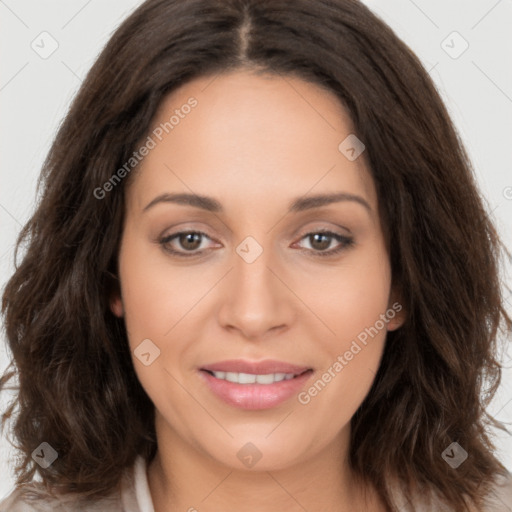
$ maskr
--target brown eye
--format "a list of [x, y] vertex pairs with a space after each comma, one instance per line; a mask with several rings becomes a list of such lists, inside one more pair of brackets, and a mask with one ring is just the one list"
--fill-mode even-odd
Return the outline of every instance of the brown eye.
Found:
[[322, 251], [328, 249], [331, 243], [333, 237], [328, 235], [324, 233], [315, 233], [309, 235], [309, 240], [312, 247], [317, 250]]
[[179, 256], [193, 256], [201, 254], [205, 248], [201, 246], [204, 239], [211, 239], [205, 233], [193, 231], [183, 231], [163, 237], [159, 242], [167, 252]]
[[[320, 231], [318, 232], [312, 232], [305, 235], [301, 240], [307, 240], [310, 247], [306, 248], [307, 252], [312, 253], [316, 256], [333, 256], [354, 245], [354, 239], [340, 234], [328, 231]], [[332, 249], [332, 242], [338, 243], [336, 248], [336, 243]]]
[[194, 250], [198, 248], [201, 244], [201, 233], [191, 232], [193, 233], [185, 233], [179, 234], [177, 240], [181, 247], [187, 250]]

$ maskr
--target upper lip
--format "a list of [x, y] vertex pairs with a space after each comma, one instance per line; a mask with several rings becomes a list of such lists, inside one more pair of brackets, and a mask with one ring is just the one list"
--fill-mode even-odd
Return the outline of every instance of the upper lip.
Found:
[[202, 365], [201, 370], [205, 370], [213, 372], [221, 371], [228, 372], [253, 374], [258, 375], [276, 373], [282, 373], [298, 375], [310, 369], [309, 367], [292, 364], [276, 360], [252, 361], [238, 359], [236, 360], [229, 360], [221, 361], [203, 366]]

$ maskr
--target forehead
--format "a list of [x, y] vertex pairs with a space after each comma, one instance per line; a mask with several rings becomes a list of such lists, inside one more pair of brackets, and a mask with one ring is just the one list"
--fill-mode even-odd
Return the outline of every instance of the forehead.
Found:
[[363, 194], [369, 203], [377, 204], [373, 182], [367, 167], [364, 153], [354, 161], [350, 161], [340, 149], [340, 143], [353, 135], [354, 129], [351, 119], [334, 93], [295, 77], [280, 75], [259, 75], [245, 70], [201, 77], [184, 84], [166, 97], [157, 111], [149, 134], [156, 143], [138, 167], [135, 181], [138, 206], [150, 195], [161, 192], [163, 188], [200, 193], [208, 191], [211, 195], [240, 198], [260, 204], [263, 196], [267, 201], [283, 196], [294, 197], [312, 192], [342, 191]]

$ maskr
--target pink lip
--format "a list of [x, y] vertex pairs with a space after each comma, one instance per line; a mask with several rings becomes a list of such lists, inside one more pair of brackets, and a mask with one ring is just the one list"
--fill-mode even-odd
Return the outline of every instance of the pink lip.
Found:
[[[304, 386], [307, 380], [311, 377], [313, 369], [271, 360], [263, 361], [258, 363], [239, 360], [229, 360], [205, 366], [199, 372], [211, 391], [218, 397], [228, 404], [235, 407], [248, 410], [255, 410], [268, 409], [279, 405], [298, 393]], [[297, 375], [292, 379], [284, 380], [270, 384], [239, 384], [216, 378], [207, 371], [228, 371], [238, 373], [260, 374], [279, 373], [293, 373]]]

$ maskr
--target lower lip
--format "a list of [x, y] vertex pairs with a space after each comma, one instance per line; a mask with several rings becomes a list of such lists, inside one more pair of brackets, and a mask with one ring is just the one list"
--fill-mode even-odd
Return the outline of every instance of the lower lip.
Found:
[[259, 410], [272, 408], [281, 404], [299, 392], [304, 386], [306, 382], [311, 376], [313, 372], [309, 370], [300, 375], [289, 380], [284, 380], [270, 384], [240, 384], [217, 378], [202, 369], [200, 373], [205, 380], [210, 390], [222, 400], [232, 406], [243, 409], [252, 410]]

